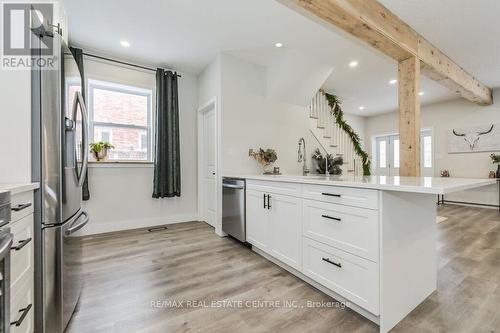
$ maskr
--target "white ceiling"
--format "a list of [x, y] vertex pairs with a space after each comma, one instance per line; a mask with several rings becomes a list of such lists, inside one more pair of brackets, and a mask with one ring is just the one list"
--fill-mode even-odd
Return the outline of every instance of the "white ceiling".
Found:
[[[387, 83], [397, 76], [397, 67], [394, 61], [341, 32], [328, 29], [298, 14], [276, 1], [270, 0], [237, 1], [231, 0], [153, 0], [138, 2], [134, 0], [64, 0], [69, 22], [70, 43], [98, 53], [153, 66], [163, 66], [197, 74], [222, 51], [264, 66], [273, 66], [288, 53], [303, 53], [313, 62], [333, 67], [333, 72], [324, 85], [325, 90], [336, 93], [343, 101], [344, 111], [351, 114], [370, 115], [395, 110], [397, 106], [397, 87]], [[474, 74], [483, 73], [485, 83], [496, 76], [487, 72], [479, 61], [467, 63], [468, 56], [463, 55], [463, 65], [453, 52], [462, 53], [450, 46], [454, 41], [466, 49], [471, 44], [465, 45], [463, 35], [444, 27], [437, 21], [429, 20], [424, 28], [430, 30], [434, 26], [433, 36], [427, 37]], [[421, 100], [424, 104], [454, 98], [454, 94], [432, 81], [424, 78], [422, 82], [422, 89], [425, 93]], [[459, 0], [420, 0], [416, 1], [384, 0], [392, 10], [392, 4], [403, 12], [408, 11], [415, 14], [415, 9], [411, 5], [422, 7], [419, 3], [425, 3], [429, 7], [437, 8], [439, 3]], [[498, 68], [500, 61], [480, 47], [480, 43], [474, 41], [473, 45], [484, 58], [489, 57], [493, 68]], [[448, 32], [444, 37], [446, 49], [430, 37], [437, 38], [444, 31]], [[119, 45], [121, 40], [128, 40], [131, 45], [128, 49]], [[348, 64], [353, 59], [360, 63], [354, 70]], [[434, 13], [430, 9], [422, 12], [421, 22], [425, 22], [425, 12]], [[281, 48], [275, 48], [273, 44], [279, 41], [285, 45]], [[497, 82], [500, 87], [500, 75], [496, 75]], [[472, 2], [467, 0], [459, 1], [463, 3]], [[358, 110], [363, 105], [366, 109]]]
[[500, 1], [495, 0], [378, 0], [412, 27], [421, 35], [435, 45], [471, 74], [478, 78], [481, 82], [492, 88], [500, 88]]

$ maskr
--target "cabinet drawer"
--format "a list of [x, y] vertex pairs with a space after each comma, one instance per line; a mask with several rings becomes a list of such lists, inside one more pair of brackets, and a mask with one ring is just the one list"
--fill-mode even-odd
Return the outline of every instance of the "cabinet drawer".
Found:
[[18, 247], [18, 250], [14, 249], [11, 250], [11, 285], [13, 287], [27, 275], [33, 278], [34, 261], [33, 242], [33, 215], [29, 215], [10, 225], [10, 229], [14, 237], [12, 247]]
[[11, 298], [11, 316], [10, 321], [11, 323], [19, 321], [19, 324], [10, 325], [11, 333], [32, 333], [34, 330], [34, 297], [33, 278], [25, 278], [21, 281], [20, 285], [12, 289]]
[[379, 238], [378, 215], [378, 211], [367, 209], [348, 206], [308, 200], [303, 200], [303, 235], [313, 239], [327, 244], [373, 261], [377, 262], [379, 257], [378, 250]]
[[247, 190], [253, 190], [262, 192], [280, 194], [298, 197], [302, 196], [301, 195], [301, 184], [281, 182], [273, 182], [253, 180], [247, 180], [246, 185]]
[[303, 197], [307, 199], [352, 206], [357, 207], [373, 209], [378, 209], [378, 191], [376, 190], [362, 189], [346, 187], [315, 185], [303, 185]]
[[378, 264], [358, 257], [305, 237], [303, 239], [303, 273], [315, 281], [321, 284], [375, 315], [379, 315], [379, 285]]
[[33, 213], [33, 191], [27, 191], [12, 195], [11, 200], [11, 222], [15, 222], [19, 220], [24, 217]]

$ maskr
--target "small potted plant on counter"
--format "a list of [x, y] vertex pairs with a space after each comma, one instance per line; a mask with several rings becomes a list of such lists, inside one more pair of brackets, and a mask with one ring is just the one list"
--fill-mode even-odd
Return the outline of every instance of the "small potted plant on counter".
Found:
[[497, 178], [500, 178], [500, 154], [496, 154], [492, 153], [490, 156], [491, 159], [493, 164], [497, 164], [497, 168], [496, 175]]
[[93, 142], [95, 143], [90, 143], [90, 146], [91, 152], [94, 156], [97, 162], [106, 160], [109, 149], [115, 148], [114, 147], [114, 146], [107, 142]]
[[260, 150], [256, 151], [251, 150], [250, 155], [252, 156], [263, 166], [264, 174], [273, 174], [274, 169], [273, 168], [273, 164], [277, 159], [277, 154], [275, 150], [273, 149], [267, 149], [265, 150], [261, 148], [258, 149]]

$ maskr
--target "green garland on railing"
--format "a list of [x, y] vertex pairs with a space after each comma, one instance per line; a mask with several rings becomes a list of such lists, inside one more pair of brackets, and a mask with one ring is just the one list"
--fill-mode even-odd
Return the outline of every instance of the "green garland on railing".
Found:
[[370, 162], [368, 154], [362, 149], [361, 144], [361, 140], [359, 136], [353, 129], [344, 119], [344, 115], [340, 105], [341, 103], [340, 99], [335, 95], [326, 93], [322, 91], [326, 98], [331, 109], [331, 113], [335, 118], [336, 122], [339, 126], [342, 129], [348, 134], [352, 141], [354, 146], [355, 152], [362, 158], [363, 168], [363, 173], [366, 177], [371, 174], [370, 169]]

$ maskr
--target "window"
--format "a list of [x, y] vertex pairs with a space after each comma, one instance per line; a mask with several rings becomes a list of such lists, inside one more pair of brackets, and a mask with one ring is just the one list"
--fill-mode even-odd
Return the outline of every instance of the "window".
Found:
[[386, 168], [386, 141], [380, 141], [379, 144], [379, 157], [378, 159], [380, 168]]
[[[393, 134], [391, 135], [378, 136], [374, 138], [373, 145], [375, 152], [375, 156], [376, 164], [374, 164], [374, 172], [376, 175], [387, 176], [399, 176], [400, 160], [400, 139], [398, 134]], [[433, 176], [433, 149], [432, 130], [428, 129], [423, 129], [421, 132], [421, 176]]]
[[423, 147], [424, 163], [424, 167], [427, 168], [431, 168], [432, 166], [432, 137], [430, 136], [424, 136], [423, 139]]
[[152, 130], [151, 119], [152, 91], [136, 87], [94, 80], [89, 80], [88, 107], [90, 116], [90, 137], [95, 141], [102, 141], [111, 143], [114, 147], [108, 154], [108, 161], [152, 161]]
[[394, 139], [393, 142], [393, 164], [394, 168], [398, 168], [400, 167], [399, 152], [400, 148], [399, 147], [399, 139]]

